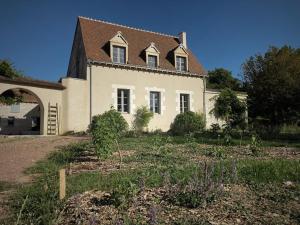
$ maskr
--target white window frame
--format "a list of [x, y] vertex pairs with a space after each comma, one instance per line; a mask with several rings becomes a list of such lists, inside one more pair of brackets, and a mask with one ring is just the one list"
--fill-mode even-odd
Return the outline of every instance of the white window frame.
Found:
[[[148, 59], [147, 66], [151, 68], [157, 68], [158, 66], [158, 56], [153, 54], [148, 54]], [[150, 64], [150, 59], [151, 57], [155, 58], [154, 65], [152, 64]]]
[[[176, 55], [176, 69], [179, 71], [187, 71], [187, 57], [183, 56]], [[179, 58], [179, 63], [177, 63], [177, 61]], [[184, 61], [184, 65], [183, 67], [183, 63]]]
[[112, 105], [117, 111], [118, 107], [118, 89], [128, 89], [129, 91], [129, 113], [126, 112], [121, 114], [130, 114], [133, 112], [135, 112], [136, 106], [134, 103], [134, 102], [136, 98], [135, 93], [135, 86], [130, 85], [118, 84], [112, 84], [112, 99], [111, 97], [112, 103]]
[[175, 91], [176, 95], [176, 100], [175, 98], [176, 106], [176, 110], [177, 114], [180, 114], [181, 111], [180, 106], [180, 94], [189, 94], [189, 111], [191, 111], [195, 112], [194, 103], [194, 93], [193, 91], [185, 90], [177, 90]]
[[[182, 113], [190, 111], [190, 95], [186, 93], [181, 93], [180, 96], [180, 113]], [[187, 97], [186, 101], [185, 101], [185, 97]], [[187, 105], [188, 106], [185, 106], [185, 102]], [[184, 109], [187, 108], [187, 110]]]
[[[114, 63], [125, 64], [126, 64], [126, 47], [117, 45], [113, 45], [112, 48], [113, 48], [112, 51], [113, 56], [112, 57]], [[124, 51], [124, 61], [121, 62], [121, 49], [125, 50]], [[117, 50], [117, 59], [115, 62], [115, 58], [114, 56], [115, 50]]]
[[[149, 107], [150, 111], [151, 111], [156, 114], [160, 114], [161, 112], [161, 92], [155, 91], [151, 91], [149, 92], [150, 96], [149, 95], [150, 102]], [[157, 107], [156, 106], [156, 102], [154, 96], [152, 99], [151, 96], [153, 96], [157, 95]], [[157, 108], [157, 112], [156, 109], [156, 107]]]
[[[130, 89], [118, 88], [117, 91], [117, 111], [121, 112], [122, 113], [130, 113]], [[125, 102], [124, 104], [125, 96], [125, 91], [127, 95], [128, 93], [127, 99], [128, 97], [127, 104], [127, 110], [125, 110]], [[121, 99], [120, 105], [119, 102], [119, 90], [121, 94], [121, 98], [120, 101]], [[119, 111], [119, 105], [121, 106], [121, 108]]]

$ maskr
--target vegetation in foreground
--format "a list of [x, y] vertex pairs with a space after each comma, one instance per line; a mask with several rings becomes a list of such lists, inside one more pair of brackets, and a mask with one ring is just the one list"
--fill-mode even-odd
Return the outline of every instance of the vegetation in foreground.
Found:
[[[19, 224], [73, 224], [74, 222], [84, 224], [212, 224], [216, 222], [222, 222], [230, 224], [300, 224], [300, 206], [299, 202], [300, 192], [300, 164], [299, 149], [288, 148], [284, 151], [280, 148], [260, 147], [258, 152], [254, 153], [249, 147], [205, 145], [197, 143], [197, 138], [187, 136], [179, 138], [160, 134], [120, 139], [120, 147], [123, 160], [121, 169], [118, 167], [119, 161], [119, 154], [114, 154], [100, 161], [93, 152], [93, 145], [89, 142], [69, 146], [50, 155], [49, 159], [41, 162], [26, 172], [39, 175], [34, 184], [18, 188], [11, 202], [11, 209], [13, 213], [11, 223], [15, 222], [19, 217]], [[58, 170], [63, 167], [69, 170], [67, 178], [67, 200], [62, 202], [58, 201]]]

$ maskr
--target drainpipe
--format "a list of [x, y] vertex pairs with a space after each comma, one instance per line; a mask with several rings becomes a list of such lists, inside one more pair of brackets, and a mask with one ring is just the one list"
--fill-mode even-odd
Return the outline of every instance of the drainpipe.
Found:
[[91, 124], [92, 120], [92, 65], [90, 60], [88, 59], [89, 75], [89, 81], [90, 79], [89, 86], [89, 101], [90, 99], [89, 106], [90, 106], [89, 109], [89, 120]]
[[206, 75], [204, 75], [203, 78], [203, 108], [204, 116], [205, 126], [207, 126], [206, 123], [207, 125], [206, 110]]

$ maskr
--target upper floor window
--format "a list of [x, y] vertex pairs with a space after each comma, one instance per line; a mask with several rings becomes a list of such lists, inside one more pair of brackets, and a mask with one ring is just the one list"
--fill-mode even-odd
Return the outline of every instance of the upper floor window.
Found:
[[160, 92], [156, 92], [152, 91], [150, 93], [150, 111], [154, 113], [158, 113], [159, 115], [160, 111]]
[[158, 59], [157, 61], [157, 56], [153, 55], [148, 55], [148, 66], [152, 68], [156, 68], [157, 67], [157, 63]]
[[13, 113], [20, 113], [20, 104], [13, 104], [12, 103], [10, 112]]
[[176, 56], [176, 69], [180, 71], [187, 71], [187, 65], [186, 61], [187, 63], [186, 57], [178, 56]]
[[189, 111], [189, 94], [180, 94], [180, 112], [183, 113]]
[[126, 60], [126, 48], [124, 47], [117, 46], [113, 46], [113, 62], [116, 63], [120, 63], [125, 64]]
[[130, 105], [129, 107], [130, 101], [130, 90], [128, 89], [118, 89], [117, 92], [117, 108], [119, 112], [124, 112], [129, 113], [130, 111]]

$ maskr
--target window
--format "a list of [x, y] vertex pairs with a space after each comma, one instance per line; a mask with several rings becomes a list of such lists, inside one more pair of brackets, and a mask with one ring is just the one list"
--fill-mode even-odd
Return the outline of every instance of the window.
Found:
[[189, 111], [189, 94], [180, 94], [180, 111], [181, 113]]
[[116, 63], [121, 63], [125, 64], [126, 58], [126, 48], [124, 47], [117, 46], [113, 46], [113, 62]]
[[160, 92], [150, 92], [150, 110], [151, 112], [160, 114]]
[[119, 112], [124, 112], [129, 113], [130, 111], [129, 106], [130, 90], [128, 89], [118, 89], [117, 93], [118, 97], [117, 102], [117, 108]]
[[8, 119], [8, 125], [9, 127], [13, 127], [15, 123], [15, 117], [9, 116]]
[[152, 68], [156, 68], [157, 66], [157, 56], [153, 55], [148, 55], [148, 66]]
[[10, 112], [13, 113], [19, 113], [20, 111], [20, 104], [13, 104], [12, 103]]
[[187, 70], [186, 63], [186, 57], [176, 56], [176, 69], [180, 71], [185, 71]]

